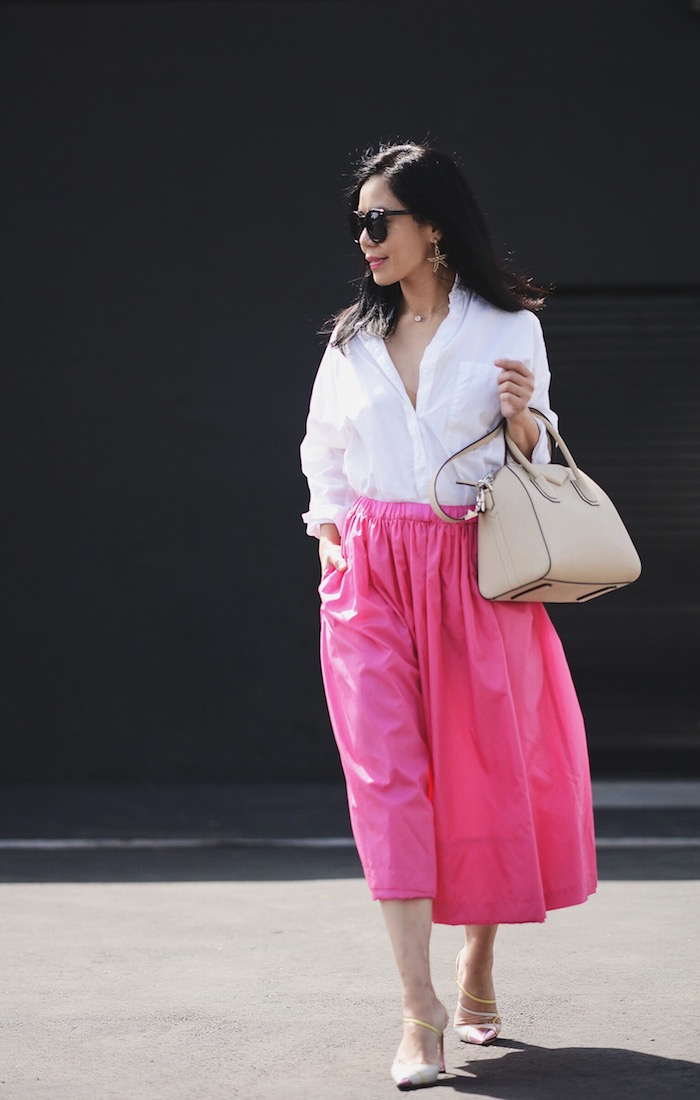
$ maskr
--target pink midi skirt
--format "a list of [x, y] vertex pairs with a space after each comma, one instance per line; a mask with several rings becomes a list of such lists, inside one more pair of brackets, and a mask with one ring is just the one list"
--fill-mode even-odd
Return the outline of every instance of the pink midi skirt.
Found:
[[597, 885], [589, 767], [583, 720], [561, 644], [543, 605], [488, 602], [478, 592], [476, 573], [476, 521], [447, 525], [425, 504], [381, 502], [360, 498], [348, 515], [341, 538], [348, 571], [325, 570], [321, 583], [321, 664], [330, 717], [346, 780], [353, 833], [371, 894], [376, 899], [433, 898], [433, 921], [449, 925], [542, 922], [547, 910], [582, 903]]

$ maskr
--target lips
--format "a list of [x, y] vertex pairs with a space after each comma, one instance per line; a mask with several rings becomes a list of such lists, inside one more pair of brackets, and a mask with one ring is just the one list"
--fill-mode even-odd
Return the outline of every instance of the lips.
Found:
[[386, 258], [384, 257], [370, 257], [365, 257], [369, 267], [373, 271], [375, 271], [385, 262]]

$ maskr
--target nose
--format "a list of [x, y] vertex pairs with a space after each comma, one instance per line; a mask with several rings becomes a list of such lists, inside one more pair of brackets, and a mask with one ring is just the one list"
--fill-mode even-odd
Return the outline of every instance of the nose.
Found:
[[368, 248], [374, 243], [369, 235], [366, 227], [363, 227], [362, 231], [359, 238], [358, 243], [363, 252], [366, 252]]

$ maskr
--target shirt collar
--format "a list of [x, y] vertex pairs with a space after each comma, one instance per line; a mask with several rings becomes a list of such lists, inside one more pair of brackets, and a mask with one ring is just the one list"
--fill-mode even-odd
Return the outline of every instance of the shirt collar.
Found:
[[[426, 365], [442, 356], [455, 338], [459, 335], [473, 297], [472, 293], [456, 278], [448, 297], [450, 310], [426, 350], [423, 361]], [[359, 328], [357, 335], [368, 352], [394, 382], [399, 378], [391, 360], [384, 340], [370, 333], [364, 328]]]
[[[450, 313], [438, 331], [438, 335], [442, 331], [443, 336], [450, 332], [452, 327], [449, 323], [452, 317], [453, 322], [457, 319], [461, 321], [462, 316], [472, 297], [472, 292], [466, 288], [457, 274], [448, 296], [448, 300], [450, 308]], [[356, 331], [365, 345], [376, 347], [377, 343], [383, 345], [383, 340], [367, 331], [363, 326]]]
[[468, 297], [471, 297], [471, 293], [464, 285], [461, 281], [459, 276], [457, 274], [451, 290], [449, 294], [449, 301], [451, 305]]

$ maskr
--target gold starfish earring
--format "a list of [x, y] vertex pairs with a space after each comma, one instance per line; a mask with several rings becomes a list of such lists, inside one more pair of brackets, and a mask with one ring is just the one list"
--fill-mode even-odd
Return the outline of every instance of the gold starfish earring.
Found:
[[434, 241], [434, 253], [433, 257], [428, 257], [428, 261], [433, 264], [433, 274], [437, 274], [439, 267], [443, 267], [447, 268], [447, 256], [440, 251], [438, 240]]

